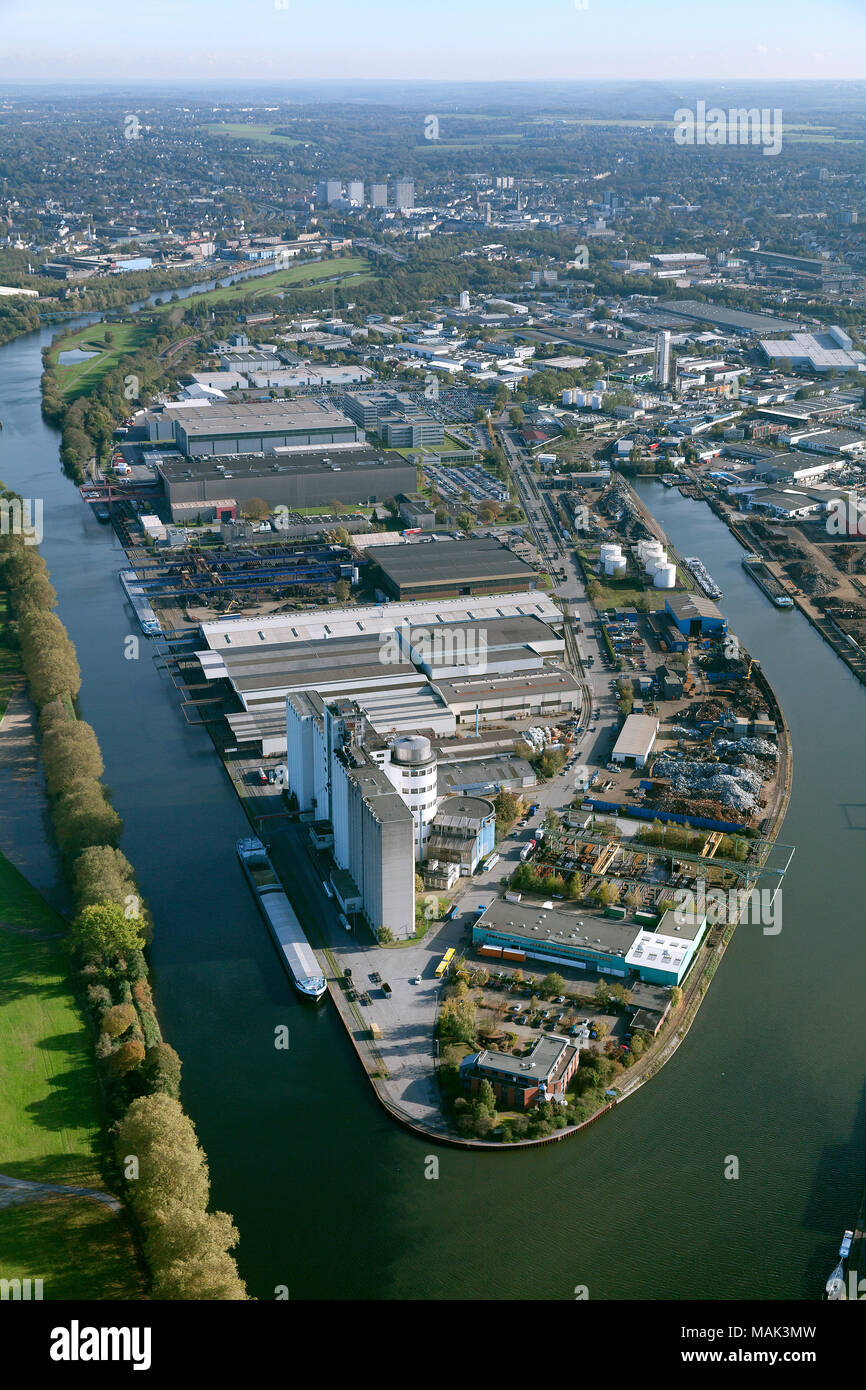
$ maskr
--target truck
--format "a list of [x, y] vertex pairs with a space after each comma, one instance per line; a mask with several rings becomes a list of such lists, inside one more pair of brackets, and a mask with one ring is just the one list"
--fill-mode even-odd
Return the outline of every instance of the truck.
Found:
[[381, 987], [382, 992], [386, 998], [390, 998], [392, 991], [390, 984], [386, 982], [382, 982]]
[[521, 862], [526, 862], [536, 847], [536, 842], [533, 837], [521, 850], [519, 855]]

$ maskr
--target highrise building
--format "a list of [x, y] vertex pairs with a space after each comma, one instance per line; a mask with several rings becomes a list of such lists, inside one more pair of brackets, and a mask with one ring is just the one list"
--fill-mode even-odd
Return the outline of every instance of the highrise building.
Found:
[[654, 352], [653, 379], [657, 386], [667, 386], [670, 373], [670, 355], [671, 333], [667, 329], [656, 335]]
[[414, 208], [415, 202], [415, 183], [413, 179], [406, 178], [402, 179], [398, 179], [396, 183], [395, 204], [398, 209], [407, 210]]
[[364, 204], [364, 181], [356, 180], [348, 182], [347, 193], [348, 198], [352, 203]]
[[379, 182], [371, 184], [371, 202], [373, 207], [388, 207], [388, 184]]
[[461, 291], [459, 297], [459, 306], [460, 310], [468, 310], [470, 306], [470, 297], [468, 291]]
[[343, 187], [341, 181], [337, 180], [328, 180], [320, 183], [317, 187], [317, 202], [330, 205], [340, 200], [343, 195]]

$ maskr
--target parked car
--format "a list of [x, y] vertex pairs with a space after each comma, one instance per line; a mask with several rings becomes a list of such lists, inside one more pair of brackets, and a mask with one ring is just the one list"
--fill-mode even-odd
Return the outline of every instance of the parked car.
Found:
[[267, 784], [268, 778], [266, 771], [263, 767], [259, 767], [257, 775], [258, 779], [261, 784]]

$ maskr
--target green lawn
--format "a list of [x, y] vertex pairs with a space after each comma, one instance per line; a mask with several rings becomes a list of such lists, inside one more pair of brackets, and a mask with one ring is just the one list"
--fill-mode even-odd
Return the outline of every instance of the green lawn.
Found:
[[[65, 932], [65, 922], [8, 860], [0, 858], [0, 1174], [35, 1181], [106, 1189], [106, 1180], [100, 1160], [104, 1150], [103, 1114], [90, 1037], [71, 990], [62, 940], [40, 935]], [[143, 1285], [125, 1218], [87, 1199], [65, 1198], [0, 1210], [0, 1277], [44, 1277], [46, 1297], [141, 1297]]]
[[274, 144], [289, 147], [299, 145], [301, 141], [291, 137], [279, 134], [269, 125], [256, 123], [207, 123], [202, 128], [203, 132], [210, 135], [244, 139], [254, 143]]
[[14, 1207], [0, 1213], [0, 1278], [42, 1278], [44, 1300], [136, 1300], [145, 1298], [143, 1280], [126, 1221], [101, 1203], [73, 1197], [59, 1197]]
[[[152, 330], [140, 322], [134, 321], [128, 323], [94, 324], [64, 338], [51, 349], [50, 361], [56, 372], [62, 394], [73, 399], [93, 389], [109, 371], [116, 367], [123, 356], [134, 353], [146, 341]], [[59, 355], [76, 348], [85, 351], [96, 350], [98, 355], [78, 363], [59, 364]], [[106, 333], [110, 333], [112, 337], [110, 344], [106, 339]]]
[[104, 1182], [98, 1156], [101, 1145], [101, 1105], [90, 1038], [71, 991], [61, 939], [43, 939], [32, 933], [63, 933], [66, 924], [5, 857], [0, 856], [0, 945], [0, 1107], [0, 1172], [8, 1175], [60, 1183], [102, 1186]]
[[[310, 262], [275, 271], [271, 274], [242, 280], [237, 283], [189, 297], [184, 304], [215, 304], [241, 298], [258, 297], [272, 293], [274, 290], [323, 281], [338, 281], [353, 276], [358, 284], [363, 280], [379, 278], [370, 271], [370, 263], [365, 257], [347, 256]], [[157, 311], [163, 313], [178, 306], [166, 303]], [[225, 281], [232, 278], [233, 271], [224, 271], [220, 278]]]

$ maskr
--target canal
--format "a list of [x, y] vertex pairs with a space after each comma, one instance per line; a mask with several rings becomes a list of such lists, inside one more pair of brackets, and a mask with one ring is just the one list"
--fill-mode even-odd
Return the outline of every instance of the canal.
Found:
[[[580, 1137], [533, 1152], [476, 1155], [440, 1149], [438, 1179], [424, 1177], [430, 1146], [397, 1128], [377, 1106], [331, 1006], [312, 1013], [294, 999], [239, 870], [233, 845], [247, 824], [204, 731], [185, 724], [175, 693], [142, 639], [140, 660], [125, 659], [125, 637], [138, 631], [116, 578], [125, 558], [111, 530], [96, 523], [58, 466], [58, 433], [43, 422], [39, 407], [40, 349], [57, 330], [46, 329], [0, 348], [0, 478], [26, 496], [44, 498], [44, 552], [83, 671], [81, 713], [97, 729], [115, 805], [125, 821], [123, 848], [135, 866], [155, 917], [154, 967], [160, 1022], [184, 1063], [184, 1100], [210, 1158], [214, 1204], [233, 1213], [240, 1231], [239, 1265], [253, 1295], [267, 1300], [283, 1284], [294, 1299], [570, 1299], [585, 1284], [591, 1299], [817, 1298], [860, 1196], [865, 1151], [861, 857], [866, 849], [866, 798], [863, 794], [863, 689], [799, 615], [777, 612], [740, 569], [740, 549], [706, 507], [649, 483], [639, 490], [681, 552], [700, 554], [725, 593], [722, 605], [734, 630], [761, 661], [790, 720], [795, 746], [795, 792], [781, 838], [798, 846], [783, 895], [783, 930], [771, 938], [750, 927], [738, 930], [686, 1043], [651, 1084]], [[274, 1029], [288, 1023], [290, 1050], [274, 1048]], [[729, 1155], [739, 1158], [739, 1180], [723, 1177]]]

